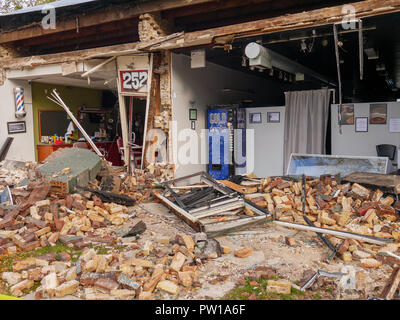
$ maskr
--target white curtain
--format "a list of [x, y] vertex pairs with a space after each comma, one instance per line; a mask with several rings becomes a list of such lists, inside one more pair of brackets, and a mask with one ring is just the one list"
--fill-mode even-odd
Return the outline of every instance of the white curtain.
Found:
[[320, 154], [325, 154], [325, 144], [329, 107], [329, 89], [322, 89], [320, 90], [299, 91], [285, 92], [286, 109], [285, 114], [284, 156], [284, 173], [285, 175], [289, 162], [291, 153]]

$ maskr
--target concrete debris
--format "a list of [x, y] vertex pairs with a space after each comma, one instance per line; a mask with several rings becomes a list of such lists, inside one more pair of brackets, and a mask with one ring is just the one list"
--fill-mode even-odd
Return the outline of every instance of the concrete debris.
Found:
[[[221, 255], [217, 241], [204, 239], [207, 243], [195, 240], [191, 235], [180, 232], [170, 236], [161, 236], [158, 240], [154, 238], [141, 242], [141, 237], [148, 232], [146, 223], [132, 215], [134, 208], [119, 203], [104, 201], [104, 195], [119, 200], [125, 197], [133, 200], [130, 205], [152, 200], [151, 195], [153, 189], [159, 187], [152, 174], [147, 170], [135, 170], [134, 176], [128, 176], [102, 162], [102, 168], [97, 168], [100, 162], [94, 161], [86, 180], [76, 181], [74, 177], [80, 175], [79, 170], [73, 162], [64, 161], [66, 156], [63, 151], [52, 156], [49, 161], [39, 167], [27, 164], [20, 169], [0, 167], [0, 184], [2, 188], [9, 187], [16, 200], [15, 206], [4, 202], [0, 208], [0, 255], [12, 256], [24, 251], [29, 257], [14, 259], [10, 269], [0, 273], [1, 278], [7, 285], [12, 295], [20, 297], [33, 289], [35, 299], [67, 298], [71, 296], [86, 299], [141, 299], [146, 300], [153, 299], [161, 294], [178, 294], [181, 287], [190, 290], [197, 279], [196, 263]], [[41, 249], [49, 252], [37, 257], [35, 249]], [[118, 194], [109, 192], [116, 191], [114, 182], [120, 178]], [[137, 222], [126, 230], [125, 226], [132, 218]], [[27, 183], [23, 190], [15, 187], [23, 181]], [[56, 180], [65, 182], [66, 186], [57, 187]], [[115, 174], [118, 179], [104, 179]], [[106, 181], [113, 181], [113, 186], [109, 187]], [[125, 228], [125, 232], [117, 232], [119, 228]], [[206, 258], [202, 255], [207, 247]], [[90, 154], [93, 159], [98, 156]], [[204, 244], [200, 251], [199, 245]], [[158, 168], [152, 168], [153, 173]]]
[[[246, 191], [245, 196], [237, 199], [238, 193], [217, 192], [203, 188], [181, 188], [176, 193], [194, 216], [200, 216], [207, 228], [194, 231], [171, 212], [162, 217], [140, 208], [138, 203], [159, 202], [158, 197], [152, 197], [162, 186], [156, 178], [158, 167], [151, 167], [145, 170], [135, 170], [131, 177], [101, 161], [101, 167], [88, 184], [81, 181], [84, 187], [62, 193], [33, 164], [27, 163], [17, 169], [7, 169], [0, 166], [0, 189], [8, 187], [15, 201], [14, 206], [4, 202], [0, 207], [0, 255], [11, 257], [12, 263], [0, 270], [0, 278], [12, 295], [22, 297], [31, 291], [35, 299], [74, 298], [93, 300], [142, 300], [187, 298], [209, 285], [223, 288], [222, 284], [229, 284], [229, 277], [247, 277], [252, 274], [255, 281], [267, 279], [266, 290], [278, 294], [291, 294], [293, 288], [298, 288], [287, 275], [291, 271], [293, 276], [301, 275], [300, 269], [284, 263], [280, 256], [269, 257], [258, 248], [274, 241], [280, 249], [290, 252], [289, 261], [295, 254], [302, 256], [306, 242], [297, 234], [305, 232], [284, 229], [289, 233], [267, 238], [264, 233], [267, 228], [273, 228], [273, 224], [258, 226], [258, 230], [229, 233], [237, 227], [228, 228], [227, 234], [214, 239], [207, 230], [224, 219], [223, 223], [231, 223], [239, 219], [253, 219], [261, 215], [259, 208], [272, 213], [276, 220], [307, 225], [302, 214], [301, 183], [280, 177], [261, 179], [256, 187], [253, 183], [239, 186]], [[384, 296], [391, 299], [395, 297], [400, 273], [394, 266], [398, 261], [400, 232], [397, 211], [400, 205], [395, 198], [379, 190], [373, 190], [356, 183], [340, 184], [336, 178], [323, 177], [306, 182], [305, 216], [317, 227], [388, 239], [388, 243], [381, 245], [327, 235], [336, 250], [336, 257], [328, 267], [336, 266], [330, 272], [319, 270], [316, 278], [315, 265], [304, 266], [301, 270], [310, 269], [301, 285], [313, 290], [318, 290], [334, 283], [340, 293], [351, 291], [365, 291], [371, 286], [370, 275], [376, 271], [385, 280], [392, 274]], [[206, 212], [210, 209], [192, 205], [197, 199], [220, 197], [224, 207], [221, 212]], [[102, 191], [132, 199], [130, 206], [122, 204], [102, 198]], [[73, 164], [59, 164], [59, 177], [71, 179], [76, 169]], [[326, 250], [314, 233], [307, 233], [312, 238], [307, 245]], [[261, 228], [259, 242], [251, 242]], [[245, 201], [253, 202], [256, 206], [242, 207]], [[278, 274], [286, 268], [286, 272], [285, 281]], [[166, 230], [166, 224], [176, 231]], [[257, 188], [256, 193], [246, 192]]]
[[[398, 250], [398, 230], [400, 226], [399, 218], [395, 208], [397, 203], [393, 196], [385, 194], [378, 189], [371, 190], [357, 183], [340, 184], [337, 179], [328, 176], [324, 176], [319, 179], [315, 179], [306, 181], [306, 190], [305, 217], [317, 227], [340, 231], [344, 231], [366, 236], [374, 237], [395, 242], [393, 250]], [[259, 190], [262, 194], [264, 201], [257, 201], [258, 205], [266, 208], [275, 215], [275, 220], [305, 225], [309, 225], [303, 217], [302, 190], [302, 181], [285, 180], [283, 176], [274, 179], [268, 178], [260, 180]], [[327, 238], [337, 247], [337, 254], [344, 262], [359, 261], [376, 257], [378, 249], [372, 245], [355, 240], [346, 243], [330, 234]], [[379, 267], [377, 263], [367, 260], [363, 264]], [[287, 244], [292, 246], [296, 243], [291, 239], [287, 239]]]

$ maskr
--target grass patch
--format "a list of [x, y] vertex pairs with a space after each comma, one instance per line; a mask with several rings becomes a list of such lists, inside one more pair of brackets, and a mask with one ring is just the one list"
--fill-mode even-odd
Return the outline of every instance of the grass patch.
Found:
[[322, 298], [321, 294], [317, 292], [318, 293], [313, 294], [312, 297], [312, 298], [316, 300], [320, 300]]
[[0, 294], [11, 296], [10, 288], [6, 282], [2, 280], [0, 280]]
[[273, 292], [267, 290], [268, 280], [276, 280], [280, 279], [276, 276], [274, 276], [269, 278], [265, 278], [255, 281], [249, 278], [246, 279], [244, 284], [238, 286], [227, 294], [223, 299], [234, 300], [249, 300], [249, 298], [252, 300], [300, 300], [305, 299], [306, 293], [295, 288], [291, 288], [291, 294], [280, 294]]
[[97, 249], [97, 254], [100, 255], [106, 255], [110, 252], [111, 248], [99, 247]]
[[[73, 248], [70, 248], [58, 241], [55, 246], [49, 246], [38, 248], [34, 250], [25, 252], [20, 252], [14, 255], [10, 256], [4, 256], [0, 258], [0, 273], [9, 271], [10, 273], [12, 270], [12, 265], [14, 261], [26, 259], [30, 257], [36, 257], [44, 255], [50, 253], [55, 253], [57, 254], [62, 252], [66, 252], [70, 254], [72, 261], [76, 261], [82, 253], [82, 251], [77, 250]], [[76, 258], [72, 258], [75, 254]]]
[[25, 295], [26, 295], [32, 292], [36, 291], [37, 288], [41, 285], [40, 281], [35, 281], [33, 286], [29, 289], [25, 289], [21, 292]]

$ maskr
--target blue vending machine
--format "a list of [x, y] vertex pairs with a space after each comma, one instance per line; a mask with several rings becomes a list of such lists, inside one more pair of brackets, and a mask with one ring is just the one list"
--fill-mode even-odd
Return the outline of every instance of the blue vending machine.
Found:
[[241, 174], [246, 172], [246, 113], [244, 108], [241, 108], [237, 105], [219, 105], [217, 106], [209, 107], [207, 120], [209, 145], [209, 158], [208, 173], [217, 180], [223, 180], [237, 174]]

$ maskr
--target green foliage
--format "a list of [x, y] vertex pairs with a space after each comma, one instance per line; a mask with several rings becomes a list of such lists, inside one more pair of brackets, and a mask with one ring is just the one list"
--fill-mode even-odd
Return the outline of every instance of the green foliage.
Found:
[[294, 288], [291, 288], [291, 294], [280, 294], [273, 292], [267, 291], [268, 280], [278, 280], [278, 276], [274, 276], [267, 279], [268, 278], [261, 279], [256, 281], [258, 285], [254, 285], [254, 282], [250, 278], [246, 279], [245, 284], [237, 287], [225, 296], [225, 299], [232, 300], [248, 300], [249, 297], [252, 296], [256, 298], [256, 300], [297, 300], [305, 298], [305, 292], [303, 292]]
[[10, 13], [16, 10], [23, 9], [23, 8], [35, 6], [53, 2], [57, 0], [0, 0], [0, 13]]
[[75, 262], [79, 257], [82, 253], [82, 251], [71, 248], [59, 242], [54, 246], [48, 246], [35, 249], [30, 251], [24, 252], [20, 252], [12, 256], [6, 256], [0, 257], [0, 273], [7, 271], [12, 271], [12, 265], [14, 261], [26, 259], [30, 257], [36, 257], [50, 253], [54, 253], [58, 254], [62, 252], [67, 252], [71, 257], [71, 261]]

